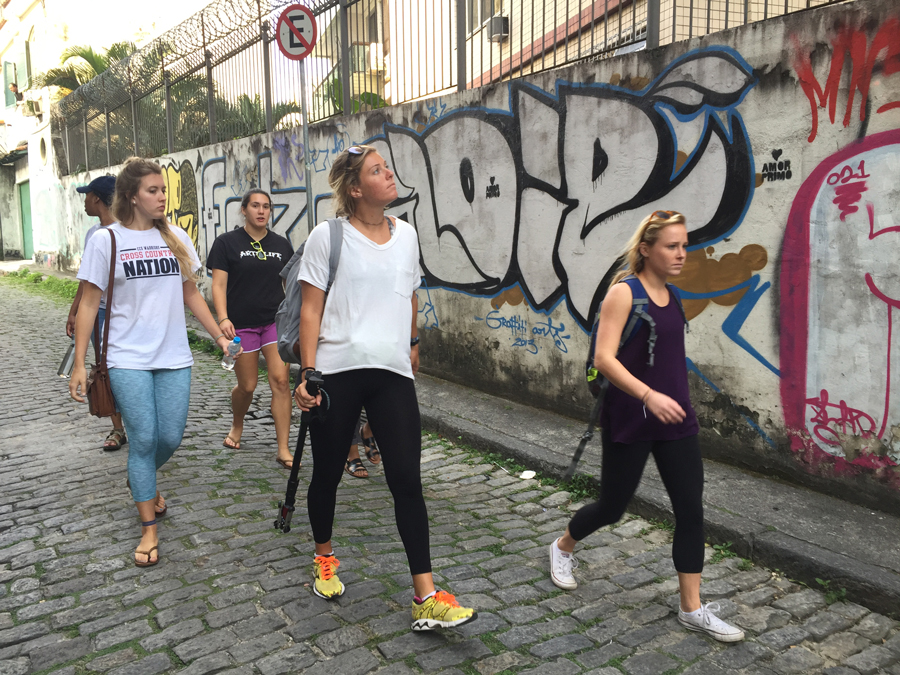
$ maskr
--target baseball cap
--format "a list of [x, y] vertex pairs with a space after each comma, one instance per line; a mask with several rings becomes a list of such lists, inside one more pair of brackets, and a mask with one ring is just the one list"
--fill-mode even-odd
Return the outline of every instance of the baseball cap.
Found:
[[113, 196], [115, 189], [115, 184], [116, 180], [114, 176], [106, 175], [97, 178], [90, 182], [88, 185], [76, 188], [76, 191], [83, 194], [93, 193], [106, 202]]

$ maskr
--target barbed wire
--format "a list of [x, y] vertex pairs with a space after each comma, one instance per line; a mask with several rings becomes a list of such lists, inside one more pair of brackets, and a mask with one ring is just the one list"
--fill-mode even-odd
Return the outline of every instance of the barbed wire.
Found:
[[[205, 65], [206, 51], [224, 54], [259, 37], [258, 28], [264, 20], [274, 27], [273, 22], [285, 7], [295, 4], [298, 0], [214, 0], [211, 4], [160, 36], [127, 58], [112, 65], [104, 72], [68, 95], [52, 106], [51, 114], [57, 123], [70, 127], [115, 109], [135, 99], [140, 99], [165, 85], [164, 72], [172, 83], [198, 71]], [[305, 0], [304, 4], [317, 16], [340, 5], [341, 0]]]

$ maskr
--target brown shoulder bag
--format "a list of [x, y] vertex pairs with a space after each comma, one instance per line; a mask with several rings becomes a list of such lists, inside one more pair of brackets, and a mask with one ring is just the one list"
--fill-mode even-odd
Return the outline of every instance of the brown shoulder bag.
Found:
[[100, 343], [100, 335], [99, 316], [95, 318], [94, 335], [94, 346], [96, 363], [92, 366], [86, 382], [85, 392], [88, 400], [90, 414], [99, 417], [110, 417], [117, 412], [116, 406], [110, 383], [107, 365], [107, 358], [110, 318], [112, 306], [116, 251], [116, 239], [113, 231], [108, 229], [111, 242], [109, 278], [107, 288], [107, 299], [104, 325], [102, 335], [102, 347]]

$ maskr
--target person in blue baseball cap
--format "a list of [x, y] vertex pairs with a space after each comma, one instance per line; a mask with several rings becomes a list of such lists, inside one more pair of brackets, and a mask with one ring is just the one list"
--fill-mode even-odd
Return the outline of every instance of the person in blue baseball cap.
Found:
[[[107, 227], [116, 221], [110, 211], [112, 204], [116, 181], [115, 176], [105, 175], [94, 179], [89, 184], [76, 188], [76, 191], [85, 195], [84, 211], [88, 216], [99, 218], [99, 223], [94, 224], [85, 234], [84, 249], [86, 249], [89, 239], [102, 227]], [[119, 413], [112, 416], [113, 429], [105, 439], [103, 449], [108, 451], [119, 450], [127, 440], [121, 416]], [[66, 325], [66, 334], [70, 337], [74, 336], [75, 320], [83, 290], [83, 282], [80, 282], [76, 295], [71, 306]], [[105, 293], [100, 302], [98, 318], [102, 330], [106, 308]]]

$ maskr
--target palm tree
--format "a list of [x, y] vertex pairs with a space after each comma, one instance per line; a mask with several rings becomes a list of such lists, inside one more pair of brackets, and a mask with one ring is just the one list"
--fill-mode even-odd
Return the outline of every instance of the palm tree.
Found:
[[96, 52], [91, 46], [72, 46], [63, 51], [60, 61], [60, 66], [35, 75], [32, 81], [32, 88], [39, 88], [47, 86], [56, 86], [60, 89], [59, 93], [60, 97], [67, 95], [82, 85], [87, 83], [114, 64], [136, 52], [136, 45], [131, 42], [116, 42], [101, 53]]

